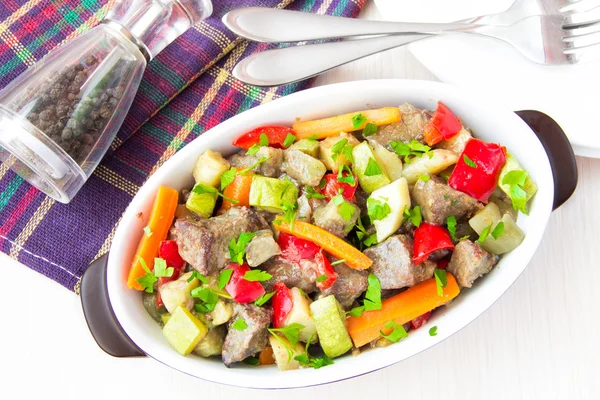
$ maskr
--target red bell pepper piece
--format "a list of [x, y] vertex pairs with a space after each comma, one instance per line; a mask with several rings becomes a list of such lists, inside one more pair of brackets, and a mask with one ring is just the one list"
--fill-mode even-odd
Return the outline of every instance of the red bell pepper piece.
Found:
[[240, 265], [236, 263], [230, 263], [226, 269], [232, 269], [233, 272], [229, 282], [225, 287], [226, 291], [230, 294], [235, 301], [239, 303], [248, 303], [256, 300], [265, 293], [265, 290], [261, 283], [256, 281], [253, 282], [243, 279], [245, 273], [251, 270], [247, 264]]
[[240, 136], [232, 142], [233, 145], [247, 150], [254, 145], [259, 143], [261, 134], [265, 134], [269, 140], [269, 146], [279, 148], [284, 148], [284, 142], [288, 134], [296, 135], [292, 128], [283, 126], [264, 126], [255, 129]]
[[[347, 200], [353, 202], [355, 201], [355, 193], [357, 189], [358, 185], [351, 186], [350, 184], [343, 182], [339, 182], [337, 178], [337, 174], [330, 173], [325, 175], [322, 179], [325, 179], [325, 186], [318, 191], [325, 196], [328, 201], [333, 197], [339, 194], [339, 189], [342, 188], [342, 196]], [[346, 171], [342, 173], [344, 177], [348, 176], [350, 173]], [[356, 183], [357, 181], [356, 175], [354, 176]]]
[[158, 256], [163, 259], [164, 259], [168, 267], [173, 267], [174, 271], [171, 277], [159, 277], [159, 286], [167, 282], [175, 280], [179, 278], [184, 269], [186, 263], [180, 255], [178, 250], [178, 246], [176, 241], [172, 240], [165, 240], [160, 243], [159, 247]]
[[290, 290], [286, 286], [283, 282], [277, 282], [273, 287], [275, 293], [272, 299], [273, 315], [273, 324], [274, 328], [279, 328], [283, 326], [287, 318], [293, 307], [293, 302]]
[[317, 253], [321, 250], [319, 246], [307, 240], [299, 238], [295, 236], [281, 232], [278, 238], [278, 243], [282, 252], [281, 256], [287, 260], [294, 263], [298, 263], [302, 260], [307, 259], [313, 259]]
[[412, 329], [417, 329], [423, 325], [427, 322], [432, 312], [430, 311], [429, 311], [424, 314], [420, 315], [422, 316], [417, 317], [411, 321], [411, 325]]
[[435, 251], [445, 249], [453, 250], [454, 246], [449, 232], [444, 228], [440, 226], [427, 223], [421, 223], [420, 227], [417, 227], [414, 233], [413, 262], [418, 265], [423, 262]]
[[485, 203], [496, 188], [499, 175], [506, 162], [506, 149], [502, 146], [493, 143], [489, 143], [476, 139], [470, 139], [467, 143], [448, 181], [449, 186], [457, 190], [467, 194]]
[[446, 257], [437, 261], [437, 268], [439, 269], [446, 270], [448, 263], [449, 265], [450, 259], [451, 258]]
[[440, 101], [437, 108], [428, 124], [424, 128], [424, 136], [426, 141], [429, 146], [439, 143], [440, 141], [449, 139], [455, 136], [462, 128], [462, 124], [457, 117], [453, 114], [451, 110]]
[[[317, 278], [316, 284], [319, 289], [324, 290], [332, 286], [336, 282], [338, 275], [333, 268], [330, 263], [323, 250], [322, 249], [315, 255]], [[319, 277], [326, 276], [327, 279], [319, 282]]]

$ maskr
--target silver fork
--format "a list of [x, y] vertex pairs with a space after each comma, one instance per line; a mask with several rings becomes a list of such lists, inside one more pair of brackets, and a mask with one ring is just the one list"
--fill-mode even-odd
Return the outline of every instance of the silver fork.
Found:
[[[308, 40], [325, 37], [349, 37], [373, 33], [373, 28], [377, 28], [376, 34], [398, 33], [398, 27], [414, 29], [426, 27], [430, 32], [426, 34], [388, 35], [355, 40], [291, 47], [267, 51], [248, 57], [236, 66], [233, 74], [240, 80], [258, 86], [275, 86], [308, 78], [332, 68], [372, 54], [445, 32], [450, 27], [455, 32], [481, 34], [498, 38], [514, 45], [526, 56], [536, 62], [546, 64], [563, 64], [574, 63], [600, 57], [600, 39], [596, 37], [596, 29], [600, 27], [595, 14], [588, 1], [548, 0], [517, 0], [511, 9], [499, 14], [475, 18], [451, 24], [403, 24], [373, 21], [358, 21], [341, 18], [293, 13], [301, 19], [286, 18], [283, 25], [281, 19], [274, 20], [270, 12], [270, 28], [276, 20], [278, 26], [285, 25], [287, 34], [285, 39], [281, 39], [277, 29], [261, 29], [266, 25], [264, 18], [242, 18], [241, 25], [238, 10], [226, 15], [223, 21], [235, 32], [250, 39], [270, 42]], [[560, 12], [561, 14], [529, 17], [519, 21], [519, 15], [515, 10], [525, 10], [525, 5], [530, 7], [529, 12]], [[518, 21], [511, 26], [494, 26], [463, 23], [473, 20], [506, 24]], [[311, 18], [315, 17], [322, 23], [321, 16], [334, 23], [313, 31], [311, 26], [318, 25]], [[573, 7], [587, 2], [586, 12], [573, 12]], [[263, 10], [253, 9], [254, 17]], [[533, 3], [537, 10], [530, 10]]]

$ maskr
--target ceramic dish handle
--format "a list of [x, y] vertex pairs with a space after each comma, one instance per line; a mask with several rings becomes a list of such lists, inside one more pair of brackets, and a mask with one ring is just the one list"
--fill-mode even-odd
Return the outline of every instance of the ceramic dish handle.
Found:
[[104, 255], [91, 263], [85, 272], [82, 279], [80, 292], [84, 315], [90, 331], [95, 340], [101, 349], [107, 353], [115, 357], [127, 357], [146, 356], [133, 342], [126, 334], [115, 317], [108, 295], [106, 283], [106, 267], [108, 255]]
[[516, 111], [516, 114], [527, 123], [537, 136], [546, 151], [552, 170], [554, 181], [554, 195], [553, 210], [555, 210], [565, 203], [575, 191], [578, 180], [578, 171], [574, 153], [571, 145], [566, 135], [560, 126], [549, 116], [539, 111], [533, 110]]

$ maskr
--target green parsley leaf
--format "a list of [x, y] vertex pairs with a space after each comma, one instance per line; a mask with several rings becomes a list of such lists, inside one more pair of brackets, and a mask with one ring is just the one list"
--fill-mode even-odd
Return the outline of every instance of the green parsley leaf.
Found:
[[426, 145], [425, 145], [418, 141], [413, 139], [408, 144], [408, 145], [413, 152], [417, 152], [428, 153], [431, 149], [432, 148]]
[[486, 227], [485, 227], [481, 234], [477, 240], [478, 243], [483, 243], [488, 236], [492, 228], [493, 224], [493, 223]]
[[258, 358], [251, 356], [242, 361], [242, 363], [253, 366], [259, 366], [260, 364], [260, 362]]
[[377, 241], [377, 237], [376, 233], [373, 234], [368, 236], [363, 242], [365, 246], [369, 247], [373, 245], [378, 243]]
[[299, 334], [300, 330], [304, 328], [305, 326], [297, 323], [293, 323], [288, 326], [281, 328], [276, 328], [278, 329], [273, 328], [269, 329], [269, 332], [274, 335], [277, 333], [281, 333], [288, 339], [290, 343], [294, 346], [298, 343], [299, 339]]
[[382, 175], [383, 173], [380, 167], [376, 161], [372, 158], [370, 158], [364, 172], [365, 177], [366, 176], [371, 176]]
[[245, 250], [246, 246], [252, 239], [256, 234], [253, 232], [244, 232], [239, 235], [237, 242], [233, 237], [229, 244], [229, 250], [231, 261], [240, 264], [240, 265], [244, 263]]
[[257, 144], [254, 144], [247, 150], [246, 155], [255, 155], [258, 151], [260, 148], [261, 147]]
[[434, 326], [429, 329], [429, 335], [432, 336], [432, 337], [437, 335], [437, 331], [438, 327], [436, 326]]
[[286, 200], [283, 200], [280, 205], [281, 209], [284, 211], [283, 220], [290, 224], [290, 227], [293, 231], [293, 224], [296, 218], [296, 216], [297, 204], [294, 204]]
[[201, 282], [205, 284], [209, 283], [208, 282], [208, 279], [201, 274], [196, 270], [195, 269], [187, 280], [187, 282], [191, 282], [193, 279], [197, 279]]
[[254, 303], [257, 306], [262, 306], [274, 296], [275, 292], [269, 292], [271, 293], [266, 293], [258, 298]]
[[268, 160], [271, 157], [261, 157], [259, 160], [252, 165], [240, 171], [239, 170], [239, 174], [243, 175], [251, 171], [259, 165], [264, 162]]
[[452, 207], [456, 206], [457, 202], [457, 200], [453, 200], [452, 199], [451, 204]]
[[348, 139], [344, 138], [334, 144], [331, 148], [331, 157], [335, 162], [337, 159], [338, 155], [340, 155], [348, 142]]
[[261, 133], [259, 137], [259, 145], [262, 147], [269, 146], [269, 140], [266, 134], [262, 133]]
[[367, 123], [362, 133], [364, 137], [367, 137], [378, 133], [378, 128], [376, 124], [371, 123]]
[[197, 194], [204, 194], [208, 193], [215, 194], [235, 204], [239, 203], [239, 201], [232, 199], [229, 198], [220, 193], [218, 190], [213, 187], [205, 185], [205, 184], [200, 183], [195, 185], [191, 192], [193, 192]]
[[351, 221], [353, 217], [356, 210], [354, 206], [349, 203], [345, 201], [344, 200], [342, 204], [338, 206], [338, 211], [339, 213], [345, 221]]
[[454, 241], [461, 241], [468, 238], [470, 236], [468, 235], [464, 236], [460, 238], [456, 238], [456, 226], [457, 224], [455, 216], [449, 216], [446, 221], [449, 233], [450, 233], [451, 237]]
[[237, 171], [236, 167], [231, 167], [229, 170], [224, 172], [221, 176], [221, 190], [223, 190], [234, 181]]
[[504, 235], [504, 222], [502, 221], [500, 221], [496, 226], [491, 233], [491, 234], [494, 239], [498, 239], [500, 237]]
[[[343, 183], [347, 183], [352, 187], [356, 186], [356, 181], [354, 175], [350, 169], [347, 165], [343, 164], [340, 168], [338, 172], [337, 181]], [[344, 170], [348, 172], [347, 176], [343, 174]]]
[[148, 237], [152, 236], [153, 232], [151, 230], [149, 226], [147, 226], [143, 228], [144, 233], [146, 237]]
[[213, 311], [219, 299], [219, 296], [209, 288], [201, 286], [191, 290], [190, 295], [195, 298], [199, 299], [201, 302], [194, 305], [196, 311], [201, 313], [205, 313]]
[[237, 318], [235, 322], [230, 327], [236, 330], [242, 331], [246, 329], [248, 327], [244, 319], [240, 318]]
[[445, 288], [447, 284], [447, 274], [445, 270], [439, 269], [436, 268], [434, 271], [434, 275], [437, 289], [437, 293], [439, 296], [443, 296], [443, 288]]
[[355, 317], [361, 317], [363, 312], [365, 311], [365, 307], [363, 306], [359, 306], [353, 308], [345, 314], [348, 314]]
[[392, 331], [387, 335], [380, 331], [381, 336], [394, 343], [399, 341], [404, 338], [408, 337], [408, 334], [402, 325], [398, 325], [393, 321], [389, 321], [383, 326], [387, 329], [392, 329]]
[[381, 297], [381, 287], [379, 279], [375, 275], [371, 273], [368, 277], [368, 287], [365, 296], [364, 302], [364, 306], [366, 311], [377, 310], [382, 308]]
[[432, 154], [428, 152], [430, 152], [431, 148], [413, 139], [407, 143], [391, 141], [390, 145], [394, 150], [397, 155], [401, 157], [405, 157], [405, 162], [410, 163], [409, 155], [410, 156], [422, 157], [423, 154]]
[[311, 186], [305, 186], [306, 194], [306, 198], [309, 199], [322, 199], [326, 198], [326, 196], [318, 192]]
[[503, 185], [509, 185], [510, 189], [509, 197], [511, 198], [512, 204], [514, 209], [522, 212], [527, 215], [527, 193], [523, 190], [528, 174], [525, 170], [511, 170], [503, 177], [502, 182]]
[[292, 145], [296, 140], [296, 136], [292, 134], [288, 133], [283, 143], [283, 146], [286, 148]]
[[301, 366], [306, 367], [311, 367], [315, 369], [319, 369], [320, 368], [328, 365], [332, 365], [334, 362], [326, 354], [322, 357], [314, 357], [308, 354], [299, 354], [293, 358], [299, 362]]
[[346, 262], [346, 259], [341, 259], [330, 263], [331, 266], [336, 265]]
[[257, 282], [267, 281], [272, 278], [272, 275], [264, 271], [258, 270], [253, 270], [246, 272], [243, 277], [243, 279], [247, 281], [254, 282], [259, 281]]
[[148, 267], [144, 259], [138, 256], [138, 259], [143, 268], [146, 273], [145, 275], [138, 278], [136, 280], [145, 291], [149, 293], [153, 293], [153, 287], [154, 283], [158, 280], [157, 278]]
[[342, 195], [340, 194], [337, 195], [331, 198], [331, 200], [335, 205], [339, 207], [340, 205], [344, 203], [344, 199]]
[[412, 208], [414, 209], [405, 208], [404, 215], [404, 219], [411, 222], [414, 226], [419, 227], [422, 222], [422, 217], [420, 209], [420, 206], [416, 206]]
[[174, 268], [172, 267], [167, 267], [166, 261], [164, 259], [160, 258], [155, 258], [154, 261], [154, 275], [157, 277], [170, 277], [172, 276], [174, 272]]
[[360, 129], [360, 128], [367, 120], [365, 116], [360, 113], [358, 113], [352, 117], [352, 121], [354, 129]]
[[383, 202], [374, 198], [370, 197], [367, 200], [367, 207], [368, 215], [372, 223], [377, 220], [381, 220], [385, 218], [389, 214], [391, 213], [391, 208], [387, 202]]
[[470, 159], [465, 153], [463, 156], [463, 157], [465, 164], [473, 168], [477, 168], [477, 164]]
[[328, 276], [324, 274], [322, 275], [321, 275], [316, 278], [316, 282], [320, 283], [326, 281], [328, 278]]
[[217, 278], [218, 284], [219, 289], [224, 289], [225, 287], [229, 282], [231, 278], [233, 271], [232, 269], [225, 269], [220, 272], [220, 273]]
[[426, 182], [430, 180], [430, 175], [422, 175], [418, 177], [421, 181]]

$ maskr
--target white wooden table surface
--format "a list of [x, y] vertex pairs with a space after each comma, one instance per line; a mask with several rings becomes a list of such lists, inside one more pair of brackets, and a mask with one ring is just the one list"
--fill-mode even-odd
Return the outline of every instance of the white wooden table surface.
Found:
[[[119, 359], [110, 357], [98, 348], [88, 330], [82, 314], [79, 297], [4, 255], [0, 255], [2, 321], [0, 325], [0, 399], [74, 399], [136, 398], [149, 399], [201, 398], [214, 400], [243, 398], [248, 399], [272, 399], [337, 398], [358, 399], [392, 398], [403, 399], [600, 399], [600, 314], [598, 310], [600, 287], [600, 266], [595, 255], [599, 247], [600, 207], [600, 160], [578, 158], [580, 176], [578, 190], [570, 201], [553, 214], [540, 248], [525, 272], [500, 300], [473, 323], [441, 344], [402, 363], [368, 375], [326, 386], [281, 392], [252, 391], [205, 382], [182, 374], [150, 359]], [[318, 79], [318, 84], [373, 78], [403, 78], [432, 79], [402, 48], [371, 57], [332, 71]], [[379, 18], [372, 3], [363, 12], [364, 17]]]

